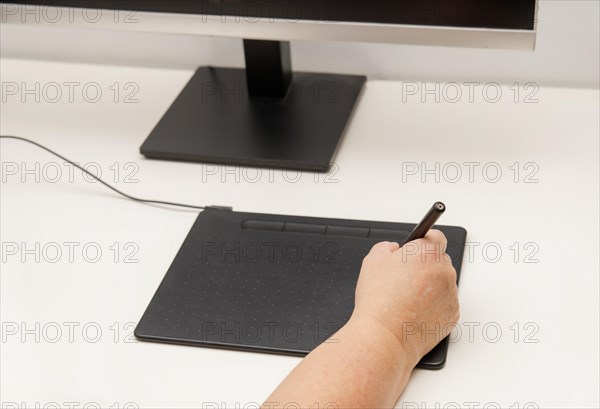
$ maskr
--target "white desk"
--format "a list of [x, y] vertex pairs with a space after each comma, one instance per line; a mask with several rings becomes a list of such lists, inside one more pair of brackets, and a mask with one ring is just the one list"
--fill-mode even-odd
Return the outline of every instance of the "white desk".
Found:
[[[529, 401], [541, 407], [598, 407], [599, 359], [598, 199], [599, 181], [599, 94], [597, 90], [542, 88], [537, 94], [538, 104], [515, 103], [512, 91], [505, 87], [499, 103], [486, 103], [477, 87], [473, 104], [465, 94], [457, 104], [430, 100], [424, 104], [418, 96], [402, 96], [407, 85], [391, 82], [369, 82], [338, 155], [338, 171], [329, 184], [306, 173], [294, 184], [295, 175], [268, 171], [255, 183], [256, 174], [233, 169], [233, 174], [197, 164], [144, 160], [138, 153], [139, 146], [192, 73], [183, 71], [9, 60], [1, 64], [2, 82], [34, 88], [36, 82], [49, 93], [36, 102], [33, 97], [5, 91], [0, 132], [32, 138], [79, 162], [101, 167], [103, 176], [133, 195], [188, 203], [227, 205], [241, 211], [409, 222], [416, 221], [434, 200], [444, 200], [449, 209], [442, 222], [467, 227], [472, 246], [464, 263], [460, 289], [463, 335], [451, 344], [447, 365], [441, 372], [416, 370], [398, 406], [402, 407], [494, 404], [523, 408]], [[105, 407], [133, 402], [142, 408], [210, 407], [211, 401], [231, 408], [262, 401], [297, 362], [299, 358], [147, 343], [128, 342], [135, 322], [139, 319], [196, 217], [195, 212], [157, 208], [128, 201], [74, 173], [73, 179], [64, 164], [35, 147], [17, 141], [2, 141], [1, 235], [4, 248], [1, 281], [3, 339], [1, 345], [1, 400], [5, 404], [91, 403]], [[137, 83], [137, 103], [115, 103], [111, 84]], [[47, 83], [78, 83], [71, 103], [68, 93], [56, 104]], [[82, 86], [97, 82], [104, 94], [99, 103], [87, 103], [81, 95]], [[422, 172], [411, 176], [412, 164], [424, 162], [430, 170], [439, 162], [442, 172], [439, 182]], [[135, 249], [138, 263], [124, 263], [125, 256]], [[471, 183], [466, 162], [478, 162]], [[33, 249], [39, 245], [39, 263], [23, 249]], [[537, 170], [537, 183], [523, 183], [527, 175]], [[124, 183], [125, 176], [134, 169], [137, 183]], [[462, 164], [463, 178], [457, 181], [454, 163]], [[515, 184], [512, 166], [516, 162], [522, 168]], [[499, 182], [491, 183], [499, 166], [504, 172]], [[100, 261], [92, 262], [97, 248], [102, 250]], [[68, 245], [74, 247], [73, 260], [69, 260]], [[54, 264], [57, 248], [64, 253]], [[115, 242], [121, 250], [115, 263]], [[498, 246], [503, 255], [494, 263]], [[38, 167], [37, 175], [24, 172]], [[521, 249], [515, 258], [514, 243]]]

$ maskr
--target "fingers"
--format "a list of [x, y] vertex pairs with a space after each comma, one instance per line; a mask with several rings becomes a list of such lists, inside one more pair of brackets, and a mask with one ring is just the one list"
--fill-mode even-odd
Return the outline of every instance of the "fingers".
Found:
[[390, 254], [401, 253], [407, 256], [421, 254], [426, 259], [429, 257], [435, 257], [435, 260], [439, 261], [443, 259], [451, 264], [451, 259], [445, 252], [448, 244], [446, 236], [440, 230], [431, 229], [423, 239], [416, 240], [406, 244], [401, 248], [397, 242], [392, 242], [386, 241], [375, 244], [369, 252], [368, 256], [388, 255]]
[[402, 255], [403, 257], [416, 256], [420, 255], [423, 261], [430, 259], [437, 261], [444, 259], [447, 261], [451, 261], [449, 257], [445, 252], [448, 244], [446, 236], [439, 230], [431, 229], [424, 238], [415, 240], [405, 244], [403, 247], [394, 252]]
[[452, 260], [449, 254], [446, 253], [448, 242], [447, 238], [444, 233], [440, 231], [435, 229], [431, 229], [425, 237], [425, 240], [433, 243], [440, 248], [441, 254], [446, 262], [452, 263]]
[[440, 230], [432, 229], [431, 229], [424, 238], [424, 240], [434, 243], [438, 244], [443, 252], [445, 252], [448, 243], [447, 240], [446, 236]]
[[424, 238], [415, 240], [404, 245], [403, 248], [411, 248], [430, 253], [437, 251], [440, 254], [444, 254], [447, 247], [447, 238], [442, 232], [438, 230], [433, 229], [428, 232]]
[[392, 253], [400, 248], [399, 244], [395, 242], [389, 242], [385, 241], [387, 242], [382, 242], [375, 244], [372, 248], [369, 253], [369, 255], [382, 254], [388, 254]]

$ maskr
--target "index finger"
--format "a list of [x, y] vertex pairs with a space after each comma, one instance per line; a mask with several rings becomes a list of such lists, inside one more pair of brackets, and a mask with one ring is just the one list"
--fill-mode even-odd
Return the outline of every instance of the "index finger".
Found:
[[444, 233], [439, 230], [435, 229], [431, 229], [426, 235], [424, 238], [424, 240], [434, 243], [439, 244], [443, 251], [445, 251], [446, 250], [448, 242], [446, 237]]
[[394, 252], [409, 251], [417, 251], [417, 249], [423, 250], [429, 248], [435, 249], [441, 253], [445, 253], [447, 246], [447, 239], [443, 232], [436, 229], [431, 229], [425, 236], [424, 238], [418, 239], [405, 244]]

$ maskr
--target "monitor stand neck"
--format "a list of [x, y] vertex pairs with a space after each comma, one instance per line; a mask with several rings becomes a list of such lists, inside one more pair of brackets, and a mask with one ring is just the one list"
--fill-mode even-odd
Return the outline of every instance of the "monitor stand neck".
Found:
[[250, 97], [260, 97], [283, 98], [287, 93], [292, 80], [292, 75], [290, 45], [289, 41], [280, 41], [254, 40], [244, 39], [244, 48], [246, 67], [247, 88]]

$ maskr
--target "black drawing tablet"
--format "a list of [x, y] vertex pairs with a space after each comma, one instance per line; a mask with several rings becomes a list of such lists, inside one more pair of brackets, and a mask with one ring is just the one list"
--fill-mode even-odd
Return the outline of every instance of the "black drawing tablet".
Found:
[[[328, 338], [347, 322], [353, 310], [355, 287], [363, 258], [378, 241], [403, 241], [415, 224], [410, 224], [332, 219], [235, 212], [227, 208], [208, 208], [200, 214], [137, 326], [135, 336], [141, 340], [304, 356]], [[461, 227], [435, 226], [446, 234], [449, 242], [448, 252], [459, 275], [467, 232]], [[449, 342], [447, 337], [419, 363], [418, 367], [434, 369], [444, 367]]]

